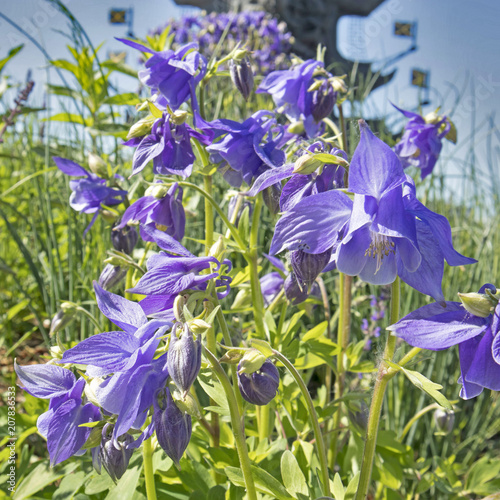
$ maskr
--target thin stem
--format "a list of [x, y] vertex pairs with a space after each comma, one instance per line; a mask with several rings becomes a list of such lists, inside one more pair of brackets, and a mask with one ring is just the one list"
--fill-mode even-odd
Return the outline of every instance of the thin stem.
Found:
[[324, 496], [330, 496], [330, 483], [328, 469], [328, 465], [326, 449], [317, 415], [313, 401], [305, 383], [300, 374], [289, 360], [279, 352], [273, 349], [274, 356], [287, 368], [295, 380], [306, 402], [314, 433], [318, 456], [320, 462]]
[[150, 437], [149, 439], [145, 440], [143, 444], [144, 472], [146, 486], [147, 500], [157, 500], [155, 485], [153, 466], [152, 462], [153, 450]]
[[[349, 343], [351, 319], [352, 287], [352, 277], [344, 274], [340, 272], [339, 279], [339, 311], [338, 334], [337, 343], [340, 348], [337, 358], [337, 371], [335, 397], [338, 400], [342, 398], [345, 384], [345, 372], [344, 357]], [[342, 409], [342, 401], [339, 402], [333, 423], [333, 430], [332, 439], [330, 447], [330, 466], [334, 469], [336, 461], [338, 449], [338, 440], [341, 427]]]
[[[209, 200], [205, 196], [205, 243], [206, 255], [208, 255], [211, 248], [214, 242], [214, 226], [213, 207]], [[204, 177], [204, 189], [207, 194], [212, 198], [212, 176], [206, 175]]]
[[439, 409], [440, 407], [441, 406], [436, 403], [434, 403], [424, 408], [414, 415], [408, 422], [404, 428], [399, 438], [399, 441], [402, 441], [407, 434], [410, 430], [413, 425], [425, 414], [435, 409]]
[[[389, 368], [385, 360], [392, 360], [395, 350], [396, 338], [389, 333], [386, 342], [383, 358], [380, 364], [375, 384], [370, 410], [367, 427], [360, 478], [356, 495], [354, 500], [365, 500], [367, 496], [370, 484], [374, 458], [379, 424], [386, 386], [393, 374], [389, 373]], [[399, 278], [396, 278], [391, 289], [391, 313], [390, 318], [391, 324], [397, 323], [399, 317], [400, 299], [400, 285]]]
[[229, 220], [226, 215], [219, 206], [217, 202], [202, 188], [192, 183], [184, 181], [177, 182], [181, 187], [187, 187], [192, 189], [198, 192], [204, 196], [210, 203], [222, 220], [225, 225], [229, 230], [234, 240], [242, 250], [246, 250], [246, 246], [244, 242], [240, 236], [236, 228]]
[[219, 363], [217, 359], [209, 350], [204, 347], [204, 353], [211, 365], [225, 392], [227, 398], [230, 413], [231, 423], [235, 437], [235, 441], [241, 468], [248, 496], [248, 500], [257, 500], [257, 495], [254, 483], [251, 469], [251, 465], [245, 440], [244, 429], [244, 422], [239, 412], [237, 400], [230, 381], [226, 373]]
[[[250, 268], [251, 292], [256, 334], [258, 338], [265, 338], [264, 315], [264, 307], [260, 283], [258, 273], [258, 265], [257, 261], [258, 257], [258, 236], [259, 224], [262, 208], [262, 196], [259, 194], [256, 199], [251, 226], [250, 239], [249, 243], [250, 247], [246, 258]], [[251, 335], [247, 336], [250, 340]]]

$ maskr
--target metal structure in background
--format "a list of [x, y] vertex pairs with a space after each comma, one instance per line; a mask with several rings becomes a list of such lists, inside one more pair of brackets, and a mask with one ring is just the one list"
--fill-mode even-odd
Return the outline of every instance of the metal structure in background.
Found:
[[133, 29], [133, 18], [134, 12], [132, 7], [126, 9], [122, 8], [113, 8], [109, 10], [109, 15], [108, 19], [110, 24], [117, 25], [127, 25], [128, 30], [127, 35], [129, 37], [134, 38]]
[[[385, 1], [382, 0], [240, 0], [173, 0], [179, 6], [190, 5], [210, 11], [222, 12], [235, 11], [262, 10], [270, 13], [286, 23], [295, 38], [294, 51], [303, 58], [315, 58], [318, 43], [326, 47], [327, 65], [335, 62], [339, 67], [338, 72], [350, 73], [355, 61], [344, 58], [339, 52], [337, 45], [337, 25], [340, 18], [344, 16], [355, 16], [366, 17]], [[366, 75], [371, 73], [371, 63], [360, 63], [357, 69], [358, 75]], [[395, 73], [394, 71], [386, 75], [380, 76], [374, 86], [376, 87], [384, 84], [391, 80]]]

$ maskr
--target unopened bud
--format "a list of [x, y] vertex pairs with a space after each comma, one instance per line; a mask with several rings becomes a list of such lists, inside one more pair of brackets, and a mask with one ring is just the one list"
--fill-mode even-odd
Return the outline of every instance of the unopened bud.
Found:
[[108, 291], [110, 290], [122, 282], [125, 278], [128, 271], [128, 267], [118, 266], [108, 263], [103, 270], [100, 275], [98, 281], [99, 285], [104, 289]]
[[104, 178], [108, 178], [108, 171], [106, 162], [101, 158], [97, 155], [93, 153], [89, 153], [88, 160], [89, 168], [91, 172]]
[[231, 79], [234, 85], [244, 98], [247, 101], [253, 90], [254, 84], [254, 78], [253, 71], [248, 58], [244, 57], [241, 59], [232, 59], [229, 64]]
[[312, 155], [306, 153], [298, 158], [295, 163], [293, 173], [296, 174], [309, 175], [315, 172], [323, 163], [323, 162], [317, 159]]
[[290, 254], [291, 265], [300, 286], [303, 284], [308, 288], [312, 285], [315, 280], [330, 261], [332, 250], [331, 248], [326, 251], [318, 254], [307, 253], [301, 250], [292, 251]]
[[177, 321], [181, 322], [185, 321], [184, 314], [184, 307], [187, 303], [187, 299], [188, 297], [184, 295], [179, 295], [175, 298], [173, 308], [174, 315], [177, 320]]
[[320, 122], [324, 118], [328, 117], [332, 112], [337, 99], [337, 93], [336, 93], [328, 80], [324, 80], [319, 88], [312, 93], [312, 114], [315, 121]]
[[259, 370], [262, 366], [266, 360], [266, 358], [259, 350], [255, 349], [251, 349], [246, 351], [238, 366], [238, 374], [242, 374], [245, 373], [250, 375]]
[[168, 352], [167, 365], [168, 371], [170, 376], [179, 390], [185, 395], [198, 375], [201, 365], [201, 340], [199, 335], [195, 342], [192, 333], [187, 325], [185, 325], [181, 338], [177, 338], [175, 329], [172, 330], [170, 343]]
[[302, 121], [295, 121], [297, 122], [291, 123], [288, 127], [288, 132], [299, 135], [303, 134], [305, 131], [304, 125]]
[[231, 304], [231, 309], [244, 309], [251, 306], [252, 304], [251, 291], [247, 288], [242, 288], [237, 293], [232, 305]]
[[118, 215], [115, 213], [109, 210], [104, 209], [100, 211], [100, 213], [103, 219], [108, 223], [114, 223], [118, 219]]
[[471, 292], [473, 293], [458, 293], [459, 298], [467, 311], [475, 316], [482, 317], [484, 318], [490, 315], [495, 306], [492, 296], [489, 296], [485, 294], [477, 293]]
[[243, 399], [252, 404], [259, 405], [267, 405], [276, 395], [279, 385], [279, 372], [275, 365], [268, 358], [262, 365], [259, 370], [249, 375], [245, 373], [240, 373], [240, 364], [238, 367], [238, 385]]
[[281, 184], [277, 183], [265, 188], [262, 192], [263, 201], [271, 214], [276, 215], [279, 211], [279, 202], [281, 194]]
[[134, 450], [131, 448], [127, 449], [127, 445], [133, 442], [133, 437], [127, 433], [121, 436], [116, 440], [112, 439], [112, 433], [113, 429], [110, 424], [106, 424], [102, 431], [102, 439], [100, 449], [100, 456], [102, 464], [112, 479], [115, 483], [121, 478], [127, 469], [129, 462]]
[[111, 241], [113, 246], [115, 250], [125, 253], [128, 255], [132, 254], [132, 252], [138, 240], [138, 236], [136, 228], [132, 227], [126, 224], [123, 228], [119, 229], [112, 229], [111, 234]]
[[148, 187], [146, 191], [145, 192], [145, 196], [152, 196], [159, 199], [164, 198], [168, 192], [168, 187], [162, 184], [155, 184], [149, 187]]
[[176, 386], [170, 383], [169, 389], [173, 399], [177, 407], [182, 411], [199, 420], [202, 418], [201, 410], [197, 402], [193, 396], [189, 393], [183, 396], [175, 387]]
[[98, 407], [100, 407], [100, 404], [98, 400], [96, 395], [96, 391], [104, 380], [103, 378], [97, 377], [87, 382], [84, 389], [84, 392], [89, 402], [93, 404]]
[[201, 335], [211, 328], [212, 325], [201, 319], [197, 318], [187, 322], [190, 330], [196, 335]]
[[58, 360], [62, 359], [63, 353], [60, 347], [58, 346], [52, 346], [50, 349], [50, 353], [52, 358], [56, 360]]
[[66, 327], [72, 322], [77, 312], [75, 306], [71, 305], [64, 308], [63, 306], [68, 303], [63, 303], [60, 310], [56, 314], [53, 318], [51, 322], [49, 334], [52, 336]]
[[243, 357], [246, 351], [246, 349], [242, 349], [234, 348], [236, 349], [231, 349], [227, 351], [226, 352], [219, 361], [220, 363], [235, 364], [239, 363]]
[[223, 238], [221, 235], [215, 243], [214, 243], [210, 249], [209, 254], [210, 257], [215, 257], [219, 262], [223, 261], [225, 257], [226, 247], [224, 243]]
[[[147, 117], [140, 120], [136, 123], [132, 125], [127, 135], [127, 140], [137, 137], [141, 137], [147, 135], [151, 132], [153, 125], [156, 119], [154, 116], [151, 115]], [[145, 109], [147, 108], [147, 102]]]
[[172, 113], [171, 117], [171, 121], [176, 125], [182, 125], [186, 120], [188, 116], [188, 112], [184, 110], [177, 110]]
[[173, 460], [177, 467], [190, 441], [192, 430], [192, 425], [191, 416], [180, 409], [173, 400], [169, 390], [164, 388], [157, 396], [154, 401], [154, 410], [153, 419], [156, 431], [156, 435], [158, 442], [169, 458]]
[[454, 425], [455, 415], [453, 411], [449, 411], [439, 408], [434, 411], [434, 419], [437, 429], [441, 432], [447, 434], [451, 432]]

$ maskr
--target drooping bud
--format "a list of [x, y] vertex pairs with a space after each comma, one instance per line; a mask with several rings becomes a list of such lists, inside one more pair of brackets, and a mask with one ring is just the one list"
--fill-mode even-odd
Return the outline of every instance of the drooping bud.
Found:
[[276, 215], [279, 211], [279, 202], [281, 194], [281, 186], [279, 183], [268, 187], [262, 191], [263, 200], [266, 206], [273, 215]]
[[49, 336], [52, 336], [63, 329], [71, 323], [74, 319], [77, 312], [76, 306], [72, 304], [66, 302], [61, 304], [61, 308], [52, 319], [50, 326]]
[[298, 158], [295, 163], [293, 173], [296, 174], [309, 175], [315, 172], [323, 163], [323, 162], [317, 159], [312, 155], [306, 153]]
[[189, 443], [191, 437], [192, 427], [191, 416], [179, 409], [173, 400], [169, 390], [166, 388], [159, 392], [154, 401], [154, 411], [153, 418], [158, 442], [167, 455], [173, 460], [177, 467]]
[[150, 134], [154, 123], [156, 119], [153, 115], [149, 116], [138, 121], [138, 122], [131, 126], [127, 136], [127, 140], [138, 137], [142, 137], [146, 135]]
[[115, 266], [111, 264], [107, 264], [101, 273], [98, 281], [99, 285], [104, 289], [108, 291], [116, 286], [125, 279], [128, 269], [127, 267]]
[[246, 351], [246, 349], [242, 348], [234, 348], [229, 350], [220, 358], [219, 362], [222, 363], [233, 364], [237, 364], [240, 362], [244, 355]]
[[[491, 314], [496, 305], [495, 302], [495, 298], [496, 290], [495, 294], [491, 294], [473, 293], [458, 293], [459, 298], [462, 303], [464, 307], [467, 311], [475, 316], [481, 317], [485, 318]], [[498, 303], [498, 299], [496, 299], [496, 303]]]
[[329, 81], [326, 79], [321, 83], [320, 87], [312, 92], [312, 114], [315, 121], [318, 122], [327, 117], [331, 114], [336, 101], [337, 95]]
[[174, 315], [177, 320], [177, 321], [181, 322], [185, 321], [184, 314], [184, 306], [186, 306], [187, 302], [188, 296], [184, 295], [179, 295], [175, 298], [173, 308]]
[[304, 285], [308, 288], [312, 285], [321, 272], [326, 266], [330, 260], [332, 249], [318, 254], [307, 253], [301, 250], [292, 251], [290, 254], [290, 259], [292, 268], [296, 276], [298, 284], [302, 287]]
[[88, 160], [89, 168], [91, 172], [104, 178], [108, 178], [108, 171], [106, 162], [102, 158], [97, 155], [93, 153], [89, 153]]
[[259, 350], [255, 349], [251, 349], [246, 351], [243, 357], [238, 365], [238, 374], [246, 373], [246, 374], [250, 375], [259, 370], [262, 366], [266, 360], [266, 358]]
[[145, 192], [145, 196], [152, 196], [158, 199], [164, 198], [167, 195], [168, 191], [168, 187], [162, 184], [158, 183], [148, 187]]
[[171, 121], [176, 125], [182, 125], [186, 121], [188, 114], [188, 112], [184, 110], [177, 110], [172, 113], [171, 117]]
[[172, 330], [171, 338], [168, 353], [167, 367], [170, 376], [179, 390], [186, 395], [198, 374], [201, 366], [201, 339], [199, 335], [195, 342], [192, 332], [186, 324], [181, 337], [177, 338], [175, 329]]
[[111, 241], [114, 248], [118, 251], [123, 252], [129, 255], [131, 254], [138, 240], [138, 236], [136, 228], [132, 227], [126, 224], [123, 228], [119, 229], [112, 229], [111, 234]]
[[294, 272], [292, 270], [285, 280], [284, 284], [285, 294], [287, 298], [291, 303], [291, 304], [296, 305], [306, 300], [308, 296], [308, 292], [307, 287], [299, 284], [296, 277]]
[[220, 236], [210, 249], [209, 254], [209, 256], [214, 257], [220, 262], [222, 262], [223, 261], [225, 257], [226, 247], [224, 243], [223, 238], [224, 237]]
[[241, 362], [238, 366], [238, 385], [243, 398], [248, 402], [252, 404], [261, 406], [266, 405], [275, 397], [279, 386], [279, 373], [277, 368], [270, 360], [266, 360], [262, 365], [259, 370], [249, 375], [245, 373], [239, 374]]
[[119, 437], [116, 441], [112, 439], [113, 428], [110, 424], [106, 424], [102, 431], [102, 437], [100, 449], [100, 458], [102, 464], [112, 479], [115, 483], [121, 478], [127, 469], [129, 462], [134, 450], [132, 448], [128, 449], [125, 447], [129, 444], [133, 442], [133, 438], [130, 434], [125, 434]]
[[169, 386], [170, 393], [177, 407], [182, 411], [199, 420], [203, 417], [199, 406], [197, 402], [193, 396], [189, 393], [183, 397], [183, 396], [172, 382]]
[[188, 322], [189, 328], [194, 334], [198, 336], [203, 334], [207, 332], [206, 331], [210, 329], [212, 325], [209, 323], [199, 318], [196, 318]]
[[455, 417], [453, 410], [449, 411], [439, 408], [434, 411], [434, 419], [437, 429], [441, 432], [447, 434], [451, 432], [453, 428]]
[[253, 90], [254, 82], [253, 70], [247, 57], [243, 58], [238, 60], [231, 59], [229, 65], [231, 79], [234, 85], [244, 98], [247, 101]]
[[288, 127], [288, 132], [299, 135], [303, 134], [305, 132], [305, 128], [303, 122], [301, 121], [297, 121], [293, 123], [291, 123]]

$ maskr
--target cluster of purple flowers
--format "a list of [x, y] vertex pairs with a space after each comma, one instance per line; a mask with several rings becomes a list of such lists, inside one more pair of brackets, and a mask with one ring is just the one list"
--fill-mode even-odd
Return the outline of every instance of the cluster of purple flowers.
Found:
[[[278, 21], [268, 13], [261, 11], [250, 11], [238, 13], [212, 13], [201, 15], [189, 15], [169, 22], [170, 33], [174, 35], [174, 47], [180, 47], [190, 42], [198, 42], [201, 52], [207, 59], [211, 57], [223, 36], [226, 50], [231, 51], [238, 43], [245, 44], [252, 53], [258, 72], [265, 75], [272, 71], [285, 68], [288, 64], [288, 57], [292, 49], [293, 37], [287, 30], [286, 24]], [[154, 30], [152, 34], [160, 34], [166, 27], [162, 27]]]

